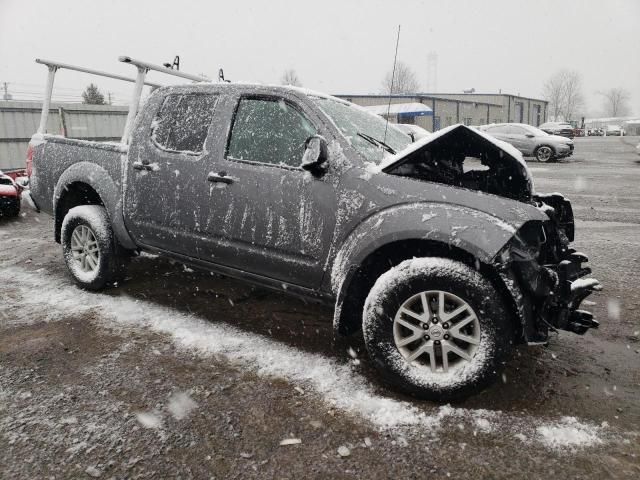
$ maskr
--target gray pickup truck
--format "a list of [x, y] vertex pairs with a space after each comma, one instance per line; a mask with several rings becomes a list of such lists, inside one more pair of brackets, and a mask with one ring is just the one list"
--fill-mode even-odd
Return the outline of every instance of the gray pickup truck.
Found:
[[580, 334], [598, 325], [589, 312], [578, 309], [583, 299], [601, 285], [589, 277], [587, 258], [570, 247], [575, 232], [571, 203], [560, 194], [535, 194], [529, 169], [516, 149], [483, 133], [458, 124], [416, 142], [375, 115], [337, 98], [296, 88], [224, 83], [164, 87], [155, 90], [138, 112], [127, 143], [96, 143], [40, 134], [33, 137], [28, 156], [31, 196], [39, 208], [54, 215], [54, 239], [61, 244], [70, 274], [80, 287], [95, 291], [122, 279], [130, 257], [141, 251], [159, 253], [196, 267], [335, 305], [334, 328], [337, 336], [362, 333], [370, 358], [387, 382], [415, 396], [439, 401], [465, 397], [480, 390], [496, 378], [515, 343], [546, 343], [549, 330], [564, 329]]

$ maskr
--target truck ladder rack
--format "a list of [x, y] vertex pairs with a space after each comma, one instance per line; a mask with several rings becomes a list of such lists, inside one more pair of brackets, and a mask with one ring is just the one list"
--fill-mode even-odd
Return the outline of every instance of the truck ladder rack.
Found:
[[[62, 69], [71, 70], [114, 79], [135, 83], [136, 79], [111, 73], [68, 64], [44, 59], [36, 59], [35, 62], [47, 66], [49, 71], [47, 81], [44, 98], [40, 122], [37, 133], [42, 134], [45, 132], [48, 115], [50, 107], [54, 81], [56, 72]], [[154, 88], [162, 86], [151, 82], [145, 82], [145, 84]]]
[[189, 74], [161, 66], [138, 60], [125, 56], [121, 56], [118, 61], [131, 64], [137, 67], [138, 73], [135, 79], [128, 77], [83, 67], [42, 59], [35, 59], [36, 63], [45, 65], [48, 69], [48, 74], [39, 127], [36, 133], [41, 134], [45, 133], [47, 120], [50, 107], [54, 81], [56, 72], [61, 69], [71, 70], [90, 74], [134, 83], [134, 90], [121, 143], [125, 144], [128, 143], [133, 125], [138, 109], [143, 87], [146, 85], [154, 89], [163, 86], [152, 82], [145, 81], [146, 74], [151, 70], [195, 81], [210, 82], [210, 80], [202, 76]]

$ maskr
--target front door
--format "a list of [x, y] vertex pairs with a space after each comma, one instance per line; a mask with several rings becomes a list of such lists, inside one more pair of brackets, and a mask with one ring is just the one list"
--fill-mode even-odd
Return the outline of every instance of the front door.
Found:
[[233, 124], [223, 153], [214, 159], [211, 175], [210, 198], [211, 212], [204, 227], [209, 243], [207, 248], [216, 262], [283, 282], [314, 288], [320, 284], [335, 224], [336, 201], [335, 188], [331, 175], [318, 178], [300, 168], [306, 141], [312, 135], [320, 133], [317, 119], [312, 122], [313, 112], [307, 111], [293, 99], [269, 96], [238, 96], [228, 107], [233, 110]]
[[508, 142], [510, 143], [523, 153], [530, 154], [533, 150], [532, 146], [534, 143], [532, 137], [527, 137], [528, 134], [532, 134], [524, 128], [516, 125], [509, 125], [508, 128]]

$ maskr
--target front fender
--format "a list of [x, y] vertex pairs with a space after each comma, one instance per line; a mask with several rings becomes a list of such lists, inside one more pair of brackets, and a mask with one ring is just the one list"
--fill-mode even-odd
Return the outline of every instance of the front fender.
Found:
[[[108, 172], [102, 166], [89, 162], [79, 162], [73, 164], [61, 174], [54, 188], [53, 200], [54, 224], [59, 226], [63, 219], [58, 217], [58, 202], [70, 184], [79, 182], [87, 184], [96, 191], [107, 211], [115, 236], [123, 247], [130, 249], [135, 249], [136, 245], [129, 235], [124, 223], [122, 211], [122, 195], [120, 186], [116, 183]], [[56, 240], [59, 241], [58, 229], [56, 229]]]
[[352, 268], [361, 265], [365, 258], [384, 245], [403, 240], [425, 239], [453, 246], [465, 251], [484, 263], [490, 263], [500, 250], [527, 220], [526, 216], [507, 222], [489, 214], [466, 207], [440, 203], [426, 203], [420, 202], [391, 207], [376, 213], [362, 222], [349, 234], [335, 257], [331, 270], [330, 287], [336, 296], [346, 276]]

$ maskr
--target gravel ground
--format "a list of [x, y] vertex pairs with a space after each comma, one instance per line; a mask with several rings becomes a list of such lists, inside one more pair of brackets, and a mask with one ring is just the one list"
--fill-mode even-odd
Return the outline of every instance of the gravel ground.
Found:
[[379, 383], [357, 339], [332, 346], [330, 310], [273, 292], [267, 292], [150, 256], [136, 257], [125, 284], [100, 294], [85, 293], [72, 286], [63, 264], [59, 245], [53, 243], [51, 218], [26, 210], [18, 220], [0, 222], [0, 266], [4, 283], [0, 289], [0, 477], [5, 478], [420, 478], [638, 478], [640, 474], [640, 208], [640, 165], [633, 149], [639, 138], [576, 138], [576, 156], [557, 164], [530, 163], [539, 192], [561, 191], [572, 199], [577, 219], [577, 248], [586, 253], [606, 290], [589, 298], [602, 327], [581, 337], [566, 333], [552, 338], [548, 347], [518, 348], [500, 383], [473, 398], [447, 407], [393, 394]]

